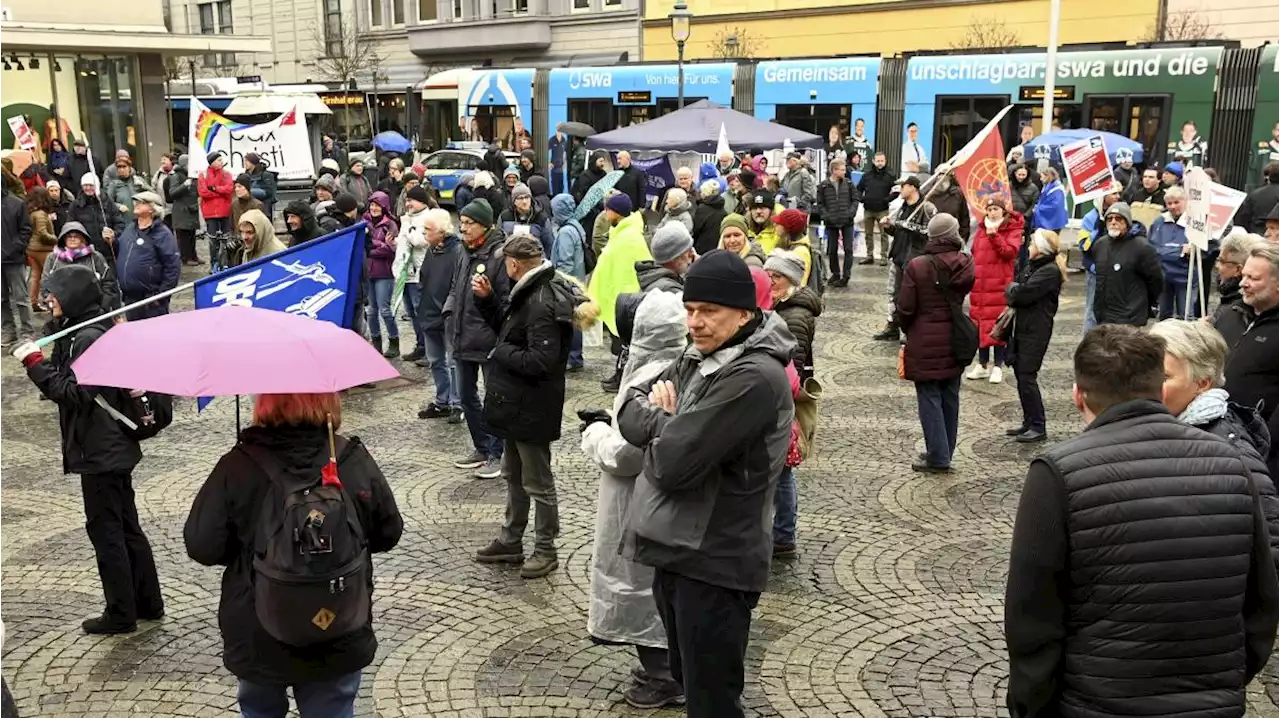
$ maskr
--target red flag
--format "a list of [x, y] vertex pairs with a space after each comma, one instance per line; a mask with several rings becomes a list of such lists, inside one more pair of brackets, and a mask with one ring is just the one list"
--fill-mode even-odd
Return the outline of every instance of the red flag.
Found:
[[954, 167], [956, 181], [964, 193], [971, 212], [979, 218], [985, 214], [985, 201], [992, 196], [1001, 198], [1006, 208], [1011, 208], [1011, 193], [1003, 145], [999, 132], [989, 125], [984, 130], [986, 136], [982, 138], [970, 155]]
[[281, 126], [293, 126], [296, 122], [296, 107], [291, 109], [281, 118]]

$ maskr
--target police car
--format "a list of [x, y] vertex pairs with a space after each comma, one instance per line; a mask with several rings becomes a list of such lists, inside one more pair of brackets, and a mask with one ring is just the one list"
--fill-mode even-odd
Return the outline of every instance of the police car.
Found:
[[[426, 175], [424, 181], [431, 183], [442, 205], [454, 205], [454, 191], [463, 174], [474, 172], [477, 161], [482, 160], [487, 149], [484, 142], [459, 142], [448, 144], [446, 148], [430, 154], [422, 161]], [[518, 153], [504, 152], [508, 164], [517, 164], [519, 157]], [[501, 177], [495, 177], [495, 182], [501, 182]]]

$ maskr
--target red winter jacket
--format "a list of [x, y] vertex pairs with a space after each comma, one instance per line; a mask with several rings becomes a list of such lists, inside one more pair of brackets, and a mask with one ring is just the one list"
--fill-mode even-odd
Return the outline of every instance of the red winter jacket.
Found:
[[207, 219], [218, 219], [227, 218], [231, 212], [231, 202], [233, 197], [234, 179], [227, 170], [210, 167], [198, 179], [197, 186], [202, 216]]
[[950, 276], [949, 289], [955, 302], [962, 304], [974, 283], [973, 260], [962, 252], [959, 236], [930, 238], [923, 254], [912, 259], [905, 268], [897, 300], [895, 318], [906, 334], [905, 357], [905, 379], [912, 381], [940, 381], [958, 376], [965, 369], [957, 361], [951, 346], [952, 309], [936, 282], [940, 279], [934, 269], [935, 262]]
[[1005, 342], [996, 342], [990, 338], [989, 332], [1006, 306], [1004, 290], [1013, 280], [1024, 228], [1024, 217], [1013, 211], [993, 234], [988, 233], [985, 223], [980, 223], [972, 244], [972, 251], [975, 279], [970, 299], [971, 310], [970, 315], [977, 325], [981, 347], [1003, 346]]

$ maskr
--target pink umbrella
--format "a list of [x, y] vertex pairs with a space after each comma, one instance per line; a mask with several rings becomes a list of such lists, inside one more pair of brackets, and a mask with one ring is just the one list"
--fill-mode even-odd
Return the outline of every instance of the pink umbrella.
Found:
[[278, 311], [239, 306], [220, 306], [125, 323], [111, 328], [75, 361], [72, 367], [80, 384], [145, 390], [182, 396], [250, 395], [272, 393], [326, 393], [400, 376], [398, 372], [360, 335], [324, 321]]

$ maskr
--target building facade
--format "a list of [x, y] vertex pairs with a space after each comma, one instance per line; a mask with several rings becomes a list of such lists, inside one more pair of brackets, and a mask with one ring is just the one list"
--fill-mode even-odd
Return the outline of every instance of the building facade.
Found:
[[[971, 2], [941, 2], [926, 0], [686, 0], [693, 17], [691, 34], [685, 49], [685, 59], [813, 57], [856, 54], [889, 56], [913, 51], [1002, 46], [1043, 46], [1048, 40], [1050, 5], [1049, 0], [991, 0]], [[1101, 0], [1062, 0], [1059, 44], [1133, 41], [1154, 27], [1161, 0], [1129, 0], [1120, 3]], [[674, 60], [677, 56], [668, 18], [673, 2], [646, 3], [643, 22], [643, 53], [645, 61]]]
[[1165, 27], [1168, 40], [1189, 39], [1177, 35], [1198, 35], [1206, 29], [1219, 34], [1221, 39], [1238, 41], [1245, 47], [1261, 45], [1268, 42], [1274, 44], [1280, 39], [1280, 10], [1274, 0], [1232, 0], [1228, 2], [1210, 2], [1206, 0], [1168, 0]]
[[185, 56], [249, 55], [269, 48], [266, 38], [249, 33], [226, 36], [172, 32], [167, 28], [162, 0], [145, 0], [127, 3], [98, 3], [82, 0], [51, 3], [34, 0], [6, 0], [3, 26], [3, 70], [0, 80], [0, 136], [4, 148], [17, 148], [9, 118], [24, 117], [37, 138], [34, 153], [41, 160], [52, 139], [59, 138], [68, 146], [76, 139], [85, 139], [99, 160], [109, 161], [117, 148], [132, 149], [138, 166], [152, 168], [160, 154], [172, 147], [165, 94], [167, 68]]

